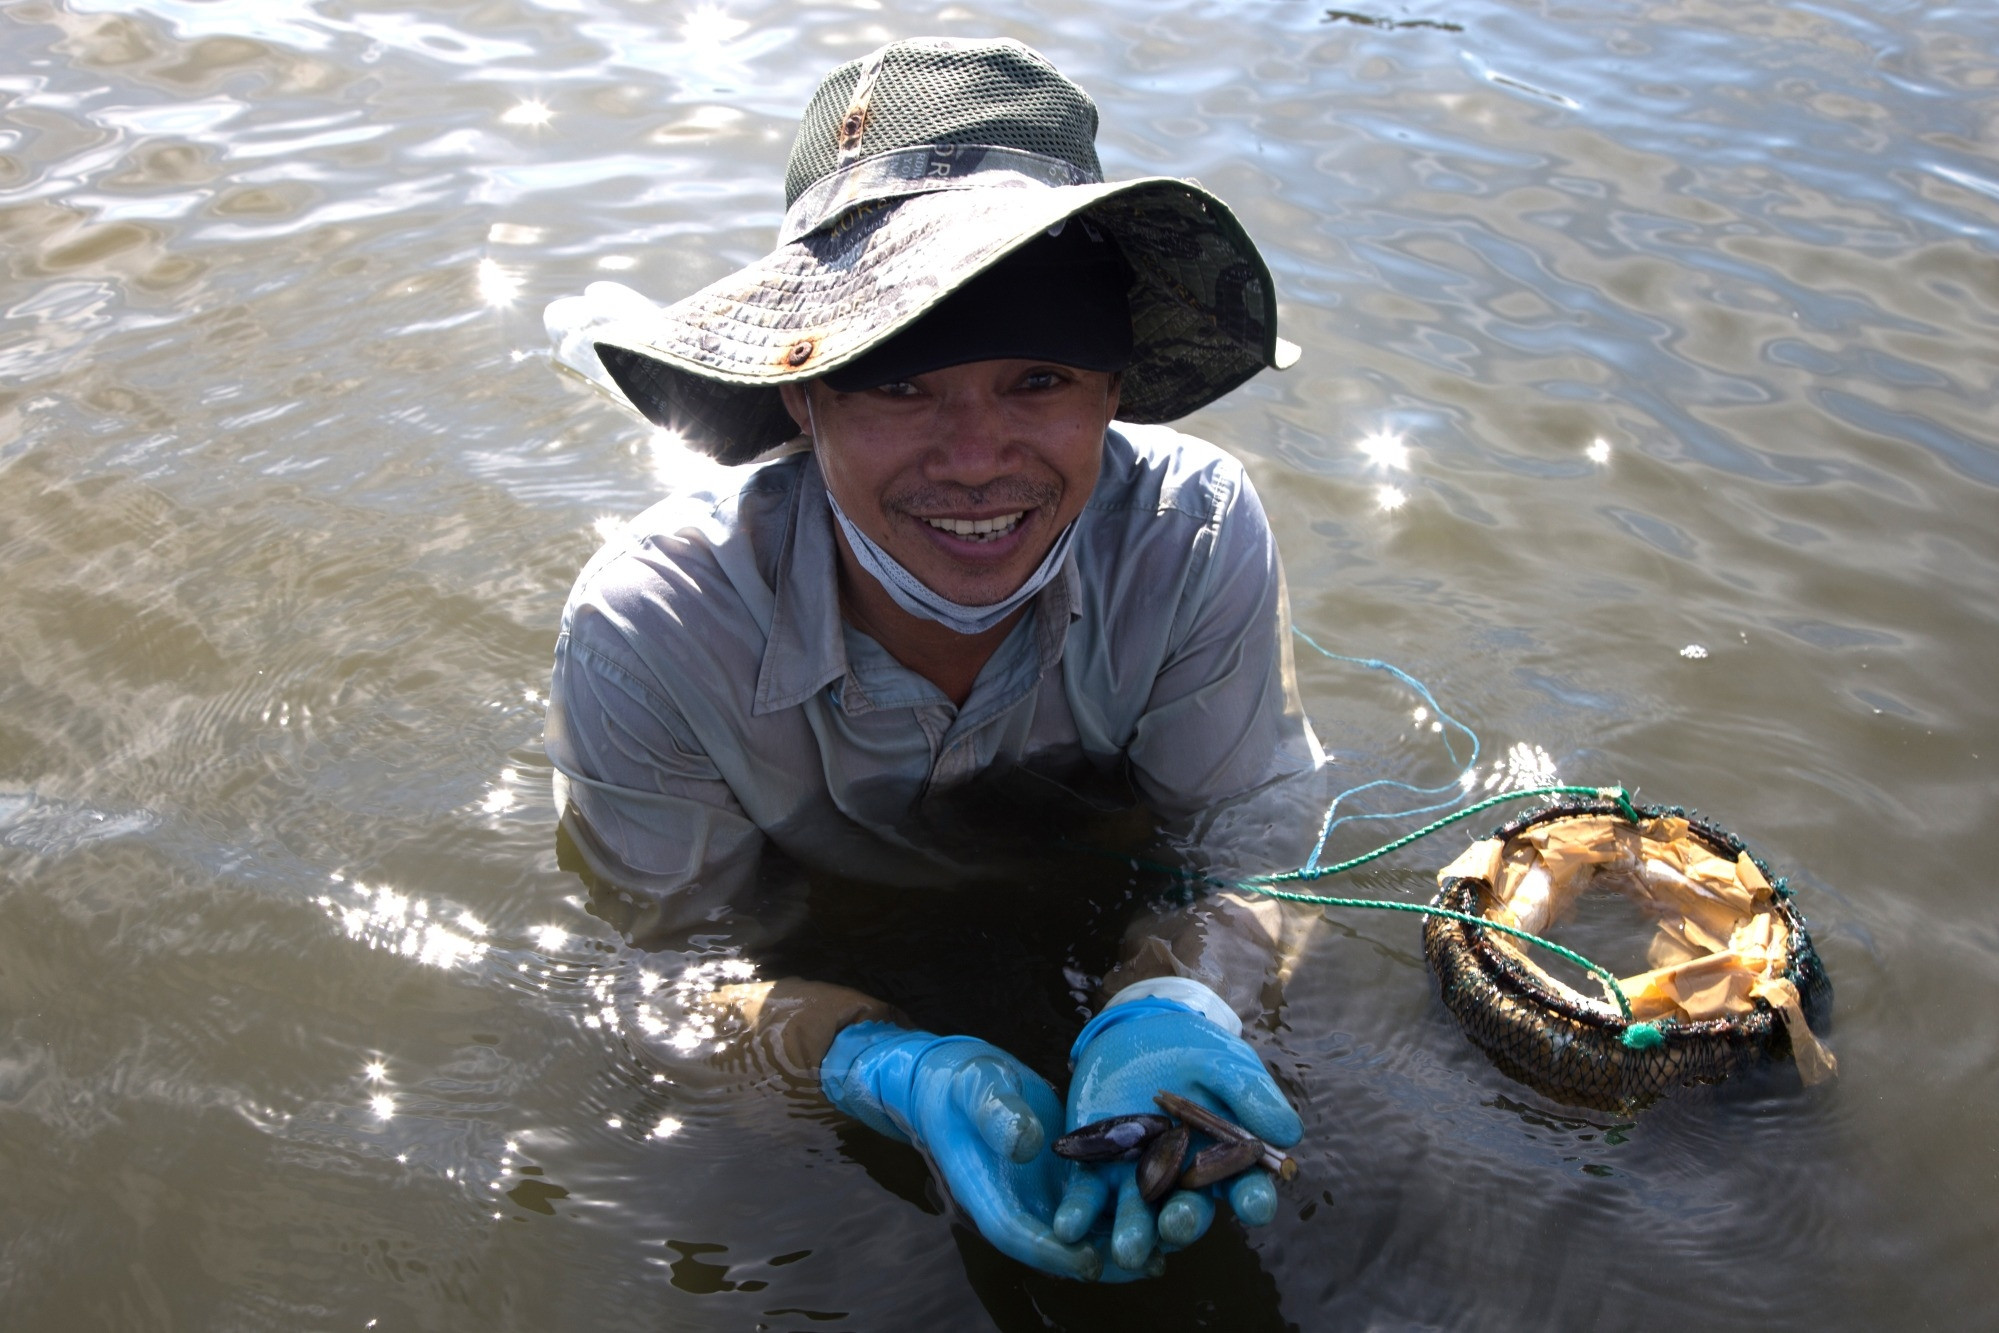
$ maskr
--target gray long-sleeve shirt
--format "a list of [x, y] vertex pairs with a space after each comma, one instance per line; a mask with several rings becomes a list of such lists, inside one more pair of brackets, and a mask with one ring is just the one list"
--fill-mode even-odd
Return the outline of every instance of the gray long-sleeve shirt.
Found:
[[940, 859], [925, 827], [925, 809], [977, 776], [1012, 771], [1069, 786], [1123, 780], [1165, 817], [1185, 815], [1323, 761], [1296, 694], [1281, 566], [1261, 505], [1239, 463], [1215, 446], [1166, 428], [1117, 425], [1107, 435], [1099, 480], [1081, 517], [1068, 563], [987, 662], [962, 707], [840, 618], [837, 549], [822, 479], [809, 452], [747, 470], [739, 490], [671, 498], [644, 512], [584, 568], [564, 613], [551, 691], [547, 746], [603, 874], [651, 898], [673, 897], [681, 921], [712, 919], [745, 880], [766, 837], [803, 862], [876, 880], [936, 876]]

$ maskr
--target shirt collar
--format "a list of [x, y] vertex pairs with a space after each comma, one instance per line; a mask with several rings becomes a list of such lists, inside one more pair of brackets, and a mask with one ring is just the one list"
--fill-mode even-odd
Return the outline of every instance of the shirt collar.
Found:
[[752, 712], [761, 715], [793, 707], [849, 672], [839, 607], [837, 554], [830, 511], [816, 457], [808, 454], [801, 466], [775, 569], [774, 604]]

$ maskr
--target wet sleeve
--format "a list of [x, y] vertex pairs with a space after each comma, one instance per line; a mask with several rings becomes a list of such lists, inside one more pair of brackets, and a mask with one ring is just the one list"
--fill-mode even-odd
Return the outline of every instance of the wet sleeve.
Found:
[[1282, 1005], [1284, 986], [1312, 937], [1319, 914], [1276, 901], [1224, 891], [1187, 904], [1162, 905], [1139, 915], [1128, 927], [1117, 964], [1102, 982], [1102, 999], [1107, 999], [1131, 984], [1164, 976], [1186, 976], [1217, 992], [1249, 1027], [1265, 1026]]
[[1169, 818], [1189, 815], [1283, 777], [1313, 770], [1324, 758], [1301, 707], [1290, 644], [1288, 602], [1277, 548], [1259, 499], [1246, 476], [1238, 472], [1213, 530], [1205, 564], [1190, 580], [1177, 614], [1170, 652], [1155, 681], [1127, 752], [1137, 784], [1154, 807]]
[[680, 1082], [713, 1086], [778, 1082], [794, 1094], [818, 1096], [817, 1065], [839, 1030], [856, 1021], [907, 1022], [897, 1010], [856, 990], [801, 978], [762, 979], [758, 955], [795, 919], [798, 884], [781, 869], [774, 875], [761, 854], [764, 841], [678, 711], [631, 668], [565, 634], [559, 639], [551, 688], [547, 749], [558, 773], [559, 851], [591, 888], [594, 909], [650, 954], [644, 970], [673, 980], [629, 995], [629, 1038], [648, 1060]]
[[640, 918], [627, 933], [663, 938], [704, 926], [713, 929], [753, 884], [764, 840], [676, 708], [626, 664], [564, 633], [558, 641], [550, 694], [546, 749], [558, 774], [558, 800], [568, 841], [597, 882], [635, 898]]

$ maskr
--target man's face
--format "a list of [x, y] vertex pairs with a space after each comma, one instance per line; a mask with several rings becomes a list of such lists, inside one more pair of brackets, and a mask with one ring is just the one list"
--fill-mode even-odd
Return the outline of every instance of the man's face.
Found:
[[1104, 433], [1119, 404], [1119, 375], [1012, 358], [977, 362], [942, 369], [861, 392], [841, 393], [820, 382], [782, 387], [787, 409], [811, 436], [827, 486], [850, 520], [930, 589], [961, 605], [990, 605], [1015, 592], [1032, 574], [1065, 526], [1083, 510], [1098, 477]]

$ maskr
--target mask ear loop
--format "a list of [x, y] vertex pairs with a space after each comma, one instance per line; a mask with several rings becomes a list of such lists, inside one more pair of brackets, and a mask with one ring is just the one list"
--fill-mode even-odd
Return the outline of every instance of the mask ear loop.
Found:
[[[813, 407], [810, 381], [799, 386], [805, 403], [807, 415], [807, 434], [812, 450], [816, 452], [818, 444], [816, 418]], [[837, 517], [834, 525], [836, 540], [845, 543], [851, 558], [853, 543], [839, 531], [843, 525], [838, 520], [841, 516], [837, 501], [833, 496], [829, 486], [825, 492], [833, 514]], [[847, 580], [844, 567], [836, 581], [836, 595], [841, 615], [846, 618], [848, 608]], [[823, 487], [825, 483], [822, 469], [821, 480]]]

